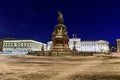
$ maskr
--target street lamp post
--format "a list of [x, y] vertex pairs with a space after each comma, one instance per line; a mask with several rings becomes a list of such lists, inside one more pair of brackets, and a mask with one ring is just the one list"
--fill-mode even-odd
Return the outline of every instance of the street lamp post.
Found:
[[77, 51], [76, 48], [76, 34], [73, 34], [73, 55], [75, 55], [75, 51]]

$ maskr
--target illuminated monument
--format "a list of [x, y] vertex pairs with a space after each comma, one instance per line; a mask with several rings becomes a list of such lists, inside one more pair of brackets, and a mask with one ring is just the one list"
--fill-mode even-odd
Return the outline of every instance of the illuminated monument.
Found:
[[58, 12], [58, 16], [59, 14], [58, 19], [58, 24], [55, 26], [54, 31], [52, 34], [52, 43], [53, 41], [52, 46], [51, 52], [52, 50], [52, 56], [53, 54], [56, 55], [65, 55], [63, 54], [67, 55], [65, 54], [70, 54], [70, 50], [68, 45], [68, 41], [69, 39], [67, 29], [65, 25], [64, 24], [64, 19], [62, 14], [59, 10]]

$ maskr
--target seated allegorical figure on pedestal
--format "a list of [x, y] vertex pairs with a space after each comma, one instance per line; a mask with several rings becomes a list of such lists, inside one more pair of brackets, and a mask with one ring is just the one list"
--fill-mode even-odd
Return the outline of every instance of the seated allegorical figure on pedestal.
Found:
[[59, 27], [61, 28], [57, 28], [57, 36], [62, 36], [63, 31], [63, 27]]

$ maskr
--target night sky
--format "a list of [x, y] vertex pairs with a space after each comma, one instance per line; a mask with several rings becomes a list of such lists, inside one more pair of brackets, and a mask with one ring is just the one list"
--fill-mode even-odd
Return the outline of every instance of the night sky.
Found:
[[59, 22], [57, 22], [58, 14], [58, 10], [59, 10], [63, 13], [65, 24], [67, 27], [68, 33], [70, 38], [71, 38], [73, 33], [77, 33], [77, 37], [81, 38], [81, 40], [106, 40], [110, 42], [110, 44], [115, 44], [116, 46], [116, 39], [119, 38], [120, 38], [120, 2], [119, 0], [115, 1], [117, 0], [0, 0], [0, 38], [6, 37], [19, 38], [28, 38], [47, 43], [47, 41], [50, 41], [51, 39], [51, 35], [54, 30], [54, 26]]

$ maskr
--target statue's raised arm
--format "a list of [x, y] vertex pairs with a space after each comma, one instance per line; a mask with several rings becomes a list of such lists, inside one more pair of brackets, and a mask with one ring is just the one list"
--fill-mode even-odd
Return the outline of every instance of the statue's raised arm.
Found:
[[62, 24], [64, 23], [64, 19], [62, 14], [59, 10], [58, 13], [58, 22]]

